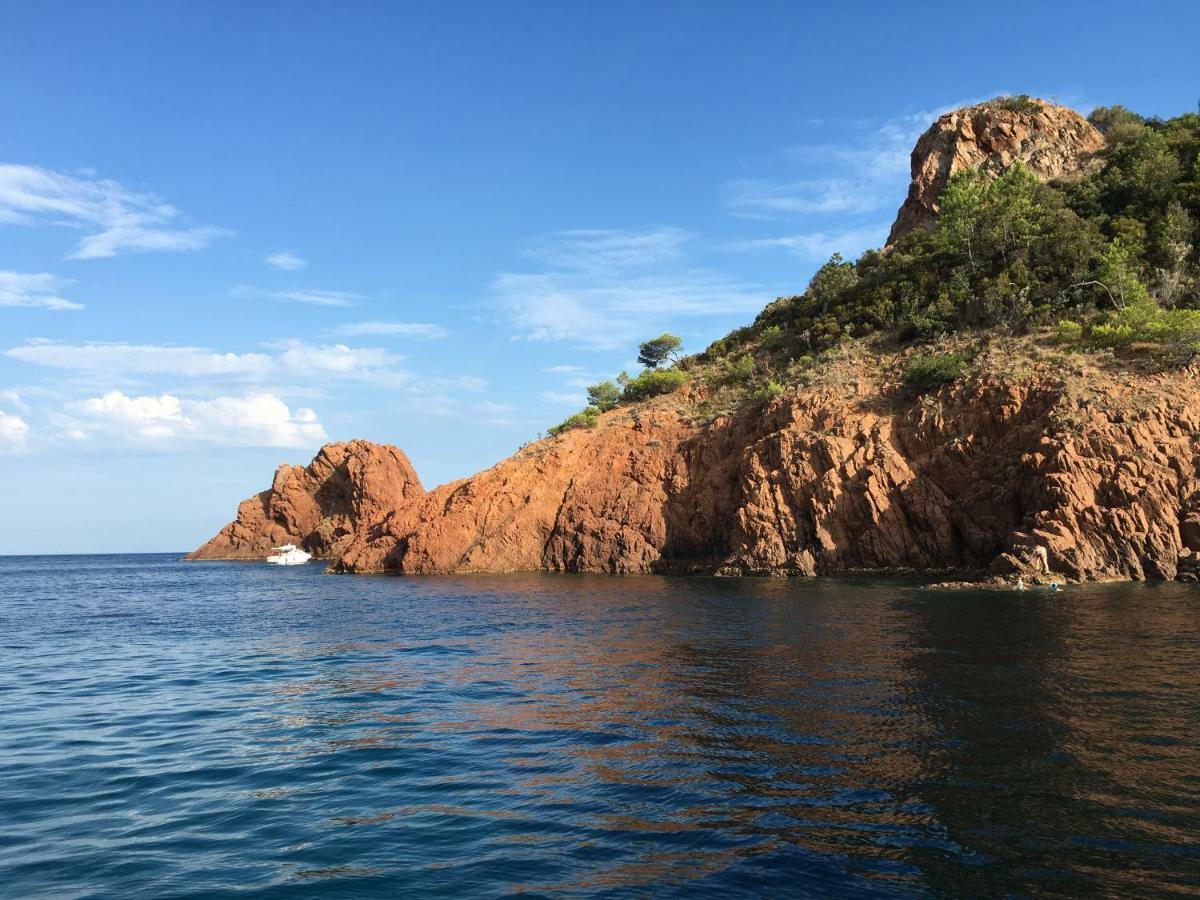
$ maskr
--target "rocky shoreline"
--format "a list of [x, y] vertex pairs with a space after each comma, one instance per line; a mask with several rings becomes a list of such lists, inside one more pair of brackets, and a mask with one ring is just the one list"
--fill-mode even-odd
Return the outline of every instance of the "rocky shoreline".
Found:
[[1060, 367], [1048, 365], [1017, 379], [987, 370], [925, 398], [905, 399], [869, 383], [803, 389], [701, 425], [687, 420], [685, 398], [668, 397], [602, 415], [597, 426], [543, 439], [478, 475], [425, 491], [400, 449], [362, 441], [326, 446], [308, 467], [281, 466], [270, 489], [241, 504], [237, 517], [190, 559], [261, 559], [267, 547], [289, 541], [328, 561], [332, 572], [417, 574], [528, 571], [750, 575], [833, 575], [867, 571], [901, 574], [984, 573], [988, 576], [1040, 578], [1043, 552], [1053, 578], [1062, 581], [1195, 579], [1200, 568], [1200, 374], [1195, 368], [1166, 373], [1084, 370], [1065, 378]]

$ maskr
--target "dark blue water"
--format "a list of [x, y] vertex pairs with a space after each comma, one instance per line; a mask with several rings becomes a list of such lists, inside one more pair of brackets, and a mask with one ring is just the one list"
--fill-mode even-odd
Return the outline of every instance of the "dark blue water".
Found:
[[940, 593], [898, 583], [539, 576], [403, 579], [324, 576], [318, 566], [279, 569], [247, 564], [184, 564], [169, 556], [0, 558], [0, 893], [7, 897], [441, 896], [816, 896], [1195, 895], [1200, 886], [1200, 590], [1177, 585], [1088, 588], [1056, 594]]

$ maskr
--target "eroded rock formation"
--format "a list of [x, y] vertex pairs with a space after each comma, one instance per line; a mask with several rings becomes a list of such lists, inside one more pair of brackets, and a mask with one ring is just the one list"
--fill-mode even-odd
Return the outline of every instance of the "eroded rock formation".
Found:
[[888, 239], [889, 245], [911, 230], [931, 224], [938, 214], [938, 199], [950, 176], [963, 169], [977, 169], [995, 177], [1019, 160], [1040, 178], [1047, 180], [1072, 177], [1086, 171], [1106, 144], [1103, 135], [1084, 118], [1071, 109], [1041, 100], [1031, 100], [1012, 108], [993, 102], [962, 108], [941, 116], [919, 139], [911, 155], [912, 180], [906, 200], [899, 210]]
[[[237, 520], [196, 554], [200, 557], [243, 555], [308, 529], [301, 543], [325, 553], [334, 571], [417, 574], [537, 570], [627, 573], [834, 574], [861, 571], [1038, 575], [1037, 547], [1045, 549], [1054, 577], [1076, 579], [1169, 579], [1192, 572], [1200, 512], [1200, 371], [1153, 375], [1094, 372], [1081, 382], [1046, 368], [1018, 380], [988, 371], [921, 401], [881, 388], [848, 396], [833, 387], [804, 390], [703, 426], [688, 423], [676, 398], [604, 415], [596, 428], [574, 430], [531, 446], [487, 471], [422, 494], [408, 475], [384, 479], [395, 488], [381, 493], [367, 468], [347, 465], [338, 495], [372, 497], [352, 515], [262, 515], [305, 508], [286, 487], [295, 478], [304, 497], [322, 459], [394, 459], [397, 475], [408, 467], [398, 451], [357, 442], [325, 449], [308, 470], [292, 468], [284, 484], [243, 505]], [[337, 521], [329, 538], [314, 539], [314, 521]]]
[[361, 441], [325, 445], [308, 466], [280, 465], [270, 488], [241, 503], [235, 520], [187, 558], [193, 559], [263, 559], [273, 547], [292, 542], [319, 558], [334, 557], [363, 530], [385, 519], [393, 510], [425, 492], [405, 453], [394, 447]]

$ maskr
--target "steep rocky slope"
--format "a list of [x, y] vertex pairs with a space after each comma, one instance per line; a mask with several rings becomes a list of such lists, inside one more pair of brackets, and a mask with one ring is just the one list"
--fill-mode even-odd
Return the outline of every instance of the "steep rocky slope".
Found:
[[278, 468], [270, 488], [239, 504], [237, 518], [201, 547], [187, 555], [189, 559], [263, 559], [272, 548], [291, 542], [324, 559], [335, 555], [361, 531], [386, 518], [394, 507], [422, 494], [422, 486], [406, 456], [397, 448], [356, 441], [325, 445], [307, 467], [285, 464]]
[[[1017, 377], [997, 363], [923, 400], [908, 397], [887, 382], [816, 386], [701, 426], [688, 423], [681, 398], [664, 398], [644, 408], [607, 413], [595, 429], [579, 429], [537, 443], [483, 473], [422, 494], [412, 489], [416, 478], [372, 476], [404, 458], [396, 449], [359, 442], [324, 449], [309, 469], [282, 469], [288, 483], [244, 504], [238, 518], [195, 556], [255, 556], [259, 548], [287, 537], [329, 557], [333, 571], [417, 574], [524, 570], [754, 574], [833, 574], [860, 571], [1039, 575], [1038, 547], [1044, 547], [1055, 577], [1077, 579], [1168, 579], [1193, 572], [1193, 555], [1200, 547], [1200, 415], [1198, 370], [1151, 374], [1092, 368], [1065, 375], [1060, 366], [1043, 365]], [[296, 491], [359, 497], [358, 513], [337, 515], [331, 538], [313, 538], [316, 513], [294, 515]], [[347, 458], [374, 462], [335, 469], [322, 460], [341, 457]], [[258, 510], [269, 503], [277, 515], [263, 519]]]
[[1089, 168], [1105, 145], [1104, 136], [1076, 111], [1040, 100], [1031, 100], [1008, 109], [993, 102], [957, 109], [940, 117], [919, 139], [911, 155], [912, 180], [906, 200], [900, 208], [888, 238], [889, 246], [908, 231], [931, 224], [938, 214], [938, 198], [950, 177], [962, 169], [976, 169], [996, 177], [1019, 160], [1042, 180], [1073, 177]]

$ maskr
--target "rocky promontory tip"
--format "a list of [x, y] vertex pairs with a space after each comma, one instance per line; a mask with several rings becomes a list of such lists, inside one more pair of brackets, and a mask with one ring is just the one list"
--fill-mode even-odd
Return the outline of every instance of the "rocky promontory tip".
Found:
[[396, 447], [357, 440], [325, 445], [308, 466], [280, 465], [270, 488], [241, 503], [235, 520], [186, 558], [197, 560], [232, 559], [262, 559], [274, 548], [291, 542], [320, 559], [334, 558], [361, 531], [387, 518], [394, 509], [425, 491], [405, 454]]
[[1104, 136], [1080, 114], [1066, 107], [1035, 98], [1008, 97], [958, 109], [940, 116], [918, 140], [911, 156], [911, 185], [889, 234], [888, 245], [914, 229], [930, 225], [938, 215], [938, 198], [952, 175], [964, 169], [974, 169], [996, 177], [1018, 161], [1043, 180], [1074, 177], [1092, 166], [1105, 144]]

